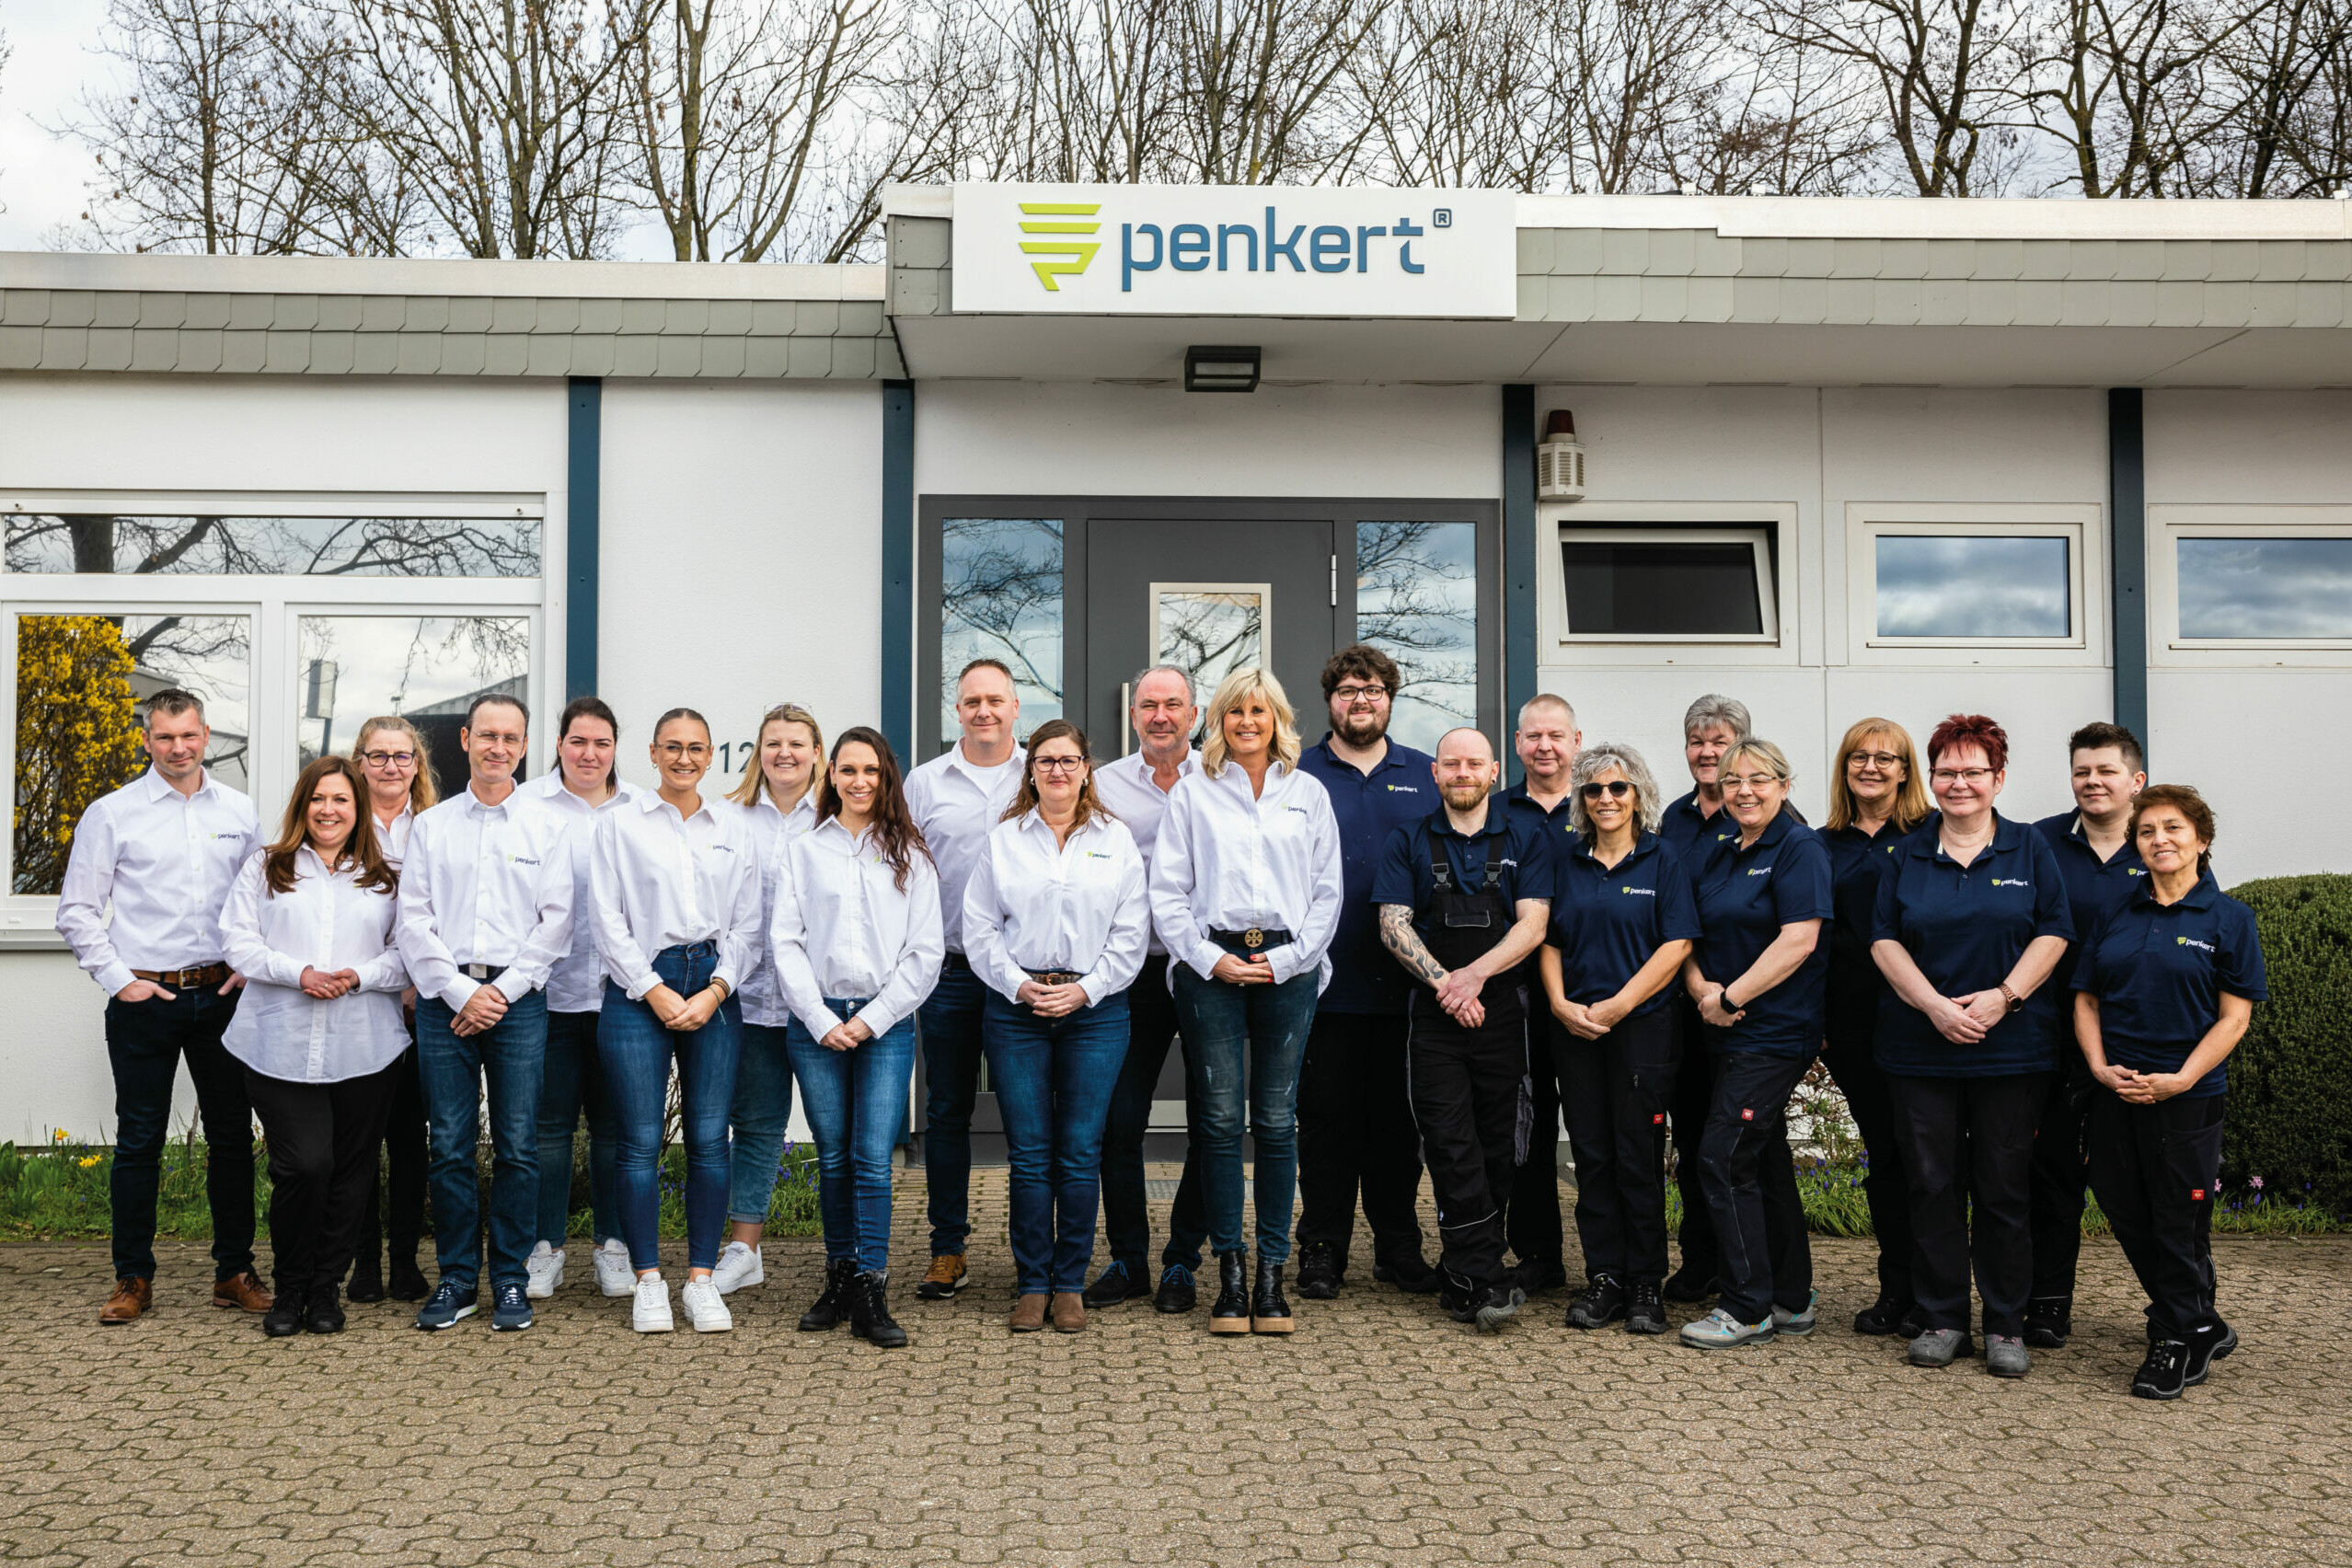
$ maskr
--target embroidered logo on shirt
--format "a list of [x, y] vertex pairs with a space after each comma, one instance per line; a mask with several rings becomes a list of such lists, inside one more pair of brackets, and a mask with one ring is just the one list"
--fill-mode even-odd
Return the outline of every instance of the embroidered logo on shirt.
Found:
[[2008, 887], [2027, 887], [2031, 885], [2030, 882], [2024, 879], [2003, 879], [1996, 877], [1990, 880], [1989, 885], [1994, 888]]
[[1770, 864], [1750, 869], [1745, 873], [1751, 877], [1768, 874], [1772, 868]]
[[1655, 896], [1654, 890], [1647, 888], [1637, 888], [1628, 884], [1620, 886], [1620, 894], [1629, 895]]
[[2139, 867], [2128, 867], [2124, 870], [2128, 877], [2140, 877], [2148, 874], [2144, 868]]
[[509, 854], [506, 859], [510, 864], [537, 866], [542, 863], [539, 859]]
[[1395, 784], [1391, 783], [1383, 787], [1390, 792], [1419, 793], [1418, 788], [1414, 786]]
[[2179, 935], [2175, 940], [2177, 945], [2196, 948], [2209, 953], [2217, 951], [2213, 944]]
[[1085, 858], [1096, 859], [1108, 859], [1112, 858], [1106, 852], [1093, 851], [1086, 851]]

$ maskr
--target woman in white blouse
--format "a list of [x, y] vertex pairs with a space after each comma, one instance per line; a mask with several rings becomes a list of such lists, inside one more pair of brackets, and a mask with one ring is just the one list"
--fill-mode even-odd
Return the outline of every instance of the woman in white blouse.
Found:
[[681, 1294], [691, 1325], [703, 1333], [732, 1329], [732, 1317], [710, 1278], [719, 1250], [729, 1172], [727, 1130], [740, 1042], [741, 1010], [734, 991], [758, 941], [759, 883], [755, 847], [738, 813], [702, 798], [698, 787], [713, 758], [708, 723], [693, 709], [673, 709], [659, 720], [649, 749], [660, 787], [596, 817], [590, 875], [596, 946], [606, 977], [598, 1026], [599, 1057], [617, 1130], [616, 1182], [621, 1232], [636, 1273], [631, 1321], [639, 1332], [667, 1332], [674, 1327], [669, 1292], [659, 1268], [660, 1153], [672, 1061], [676, 1060], [686, 1167], [687, 1281]]
[[771, 926], [788, 845], [815, 824], [815, 782], [824, 755], [821, 729], [812, 713], [796, 704], [783, 703], [771, 708], [762, 720], [755, 759], [741, 785], [728, 796], [748, 824], [756, 848], [761, 880], [761, 940], [741, 989], [744, 1028], [732, 1113], [728, 1238], [712, 1277], [722, 1296], [764, 1282], [763, 1232], [778, 1177], [790, 1117], [792, 1084], [786, 1034], [790, 1014], [782, 997], [767, 934]]
[[[1200, 771], [1178, 780], [1159, 831], [1149, 877], [1151, 918], [1170, 957], [1169, 971], [1199, 1121], [1200, 1159], [1211, 1244], [1218, 1258], [1221, 1286], [1209, 1320], [1212, 1333], [1288, 1333], [1294, 1323], [1282, 1288], [1297, 1172], [1296, 1097], [1301, 1059], [1329, 966], [1326, 957], [1343, 896], [1337, 827], [1327, 792], [1296, 766], [1301, 747], [1292, 708], [1272, 672], [1245, 668], [1226, 676], [1207, 707]], [[1255, 1147], [1256, 1279], [1247, 1282], [1241, 1148], [1245, 1120]]]
[[1012, 803], [982, 848], [965, 892], [962, 927], [972, 970], [989, 989], [983, 1013], [984, 1047], [1010, 1150], [1010, 1243], [1017, 1274], [1011, 1332], [1036, 1332], [1050, 1320], [1056, 1332], [1078, 1332], [1086, 1324], [1082, 1294], [1093, 1248], [1104, 1126], [1129, 1042], [1128, 988], [1141, 969], [1149, 937], [1144, 860], [1127, 828], [1106, 812], [1094, 791], [1085, 735], [1066, 720], [1039, 725], [1028, 742], [1021, 781]]
[[221, 915], [228, 963], [248, 981], [244, 997], [223, 1039], [225, 1049], [245, 1066], [249, 1095], [264, 1129], [272, 1189], [270, 1214], [276, 1299], [261, 1325], [271, 1337], [340, 1332], [345, 1323], [337, 1291], [355, 1249], [399, 1058], [409, 1043], [398, 999], [408, 978], [393, 940], [398, 877], [376, 847], [365, 778], [352, 760], [337, 755], [313, 761], [296, 779], [277, 838], [248, 859], [232, 885]]
[[907, 1336], [888, 1312], [886, 1286], [892, 1203], [892, 1156], [905, 1124], [916, 1042], [915, 1013], [938, 981], [945, 949], [939, 875], [909, 810], [898, 762], [885, 739], [871, 728], [853, 727], [836, 739], [810, 832], [791, 842], [777, 892], [771, 935], [779, 985], [791, 1015], [787, 1044], [818, 1154], [826, 1275], [823, 1294], [798, 1323], [801, 1331], [824, 1332], [847, 1320], [854, 1334], [885, 1349], [905, 1345]]

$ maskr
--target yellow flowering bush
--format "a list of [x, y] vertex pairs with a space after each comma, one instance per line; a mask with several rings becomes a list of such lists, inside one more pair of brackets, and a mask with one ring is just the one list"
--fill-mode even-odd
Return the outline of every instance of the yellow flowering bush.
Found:
[[19, 894], [56, 894], [61, 884], [75, 827], [89, 803], [137, 776], [144, 765], [132, 685], [133, 660], [118, 621], [102, 616], [27, 616], [18, 620], [18, 644], [13, 892]]

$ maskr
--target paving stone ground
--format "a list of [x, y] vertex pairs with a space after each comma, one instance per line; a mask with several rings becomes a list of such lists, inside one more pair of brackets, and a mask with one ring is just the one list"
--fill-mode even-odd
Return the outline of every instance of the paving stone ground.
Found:
[[[792, 1330], [821, 1273], [816, 1242], [772, 1244], [766, 1287], [736, 1296], [732, 1334], [634, 1336], [624, 1302], [596, 1297], [577, 1242], [571, 1278], [528, 1333], [493, 1336], [481, 1318], [441, 1335], [417, 1333], [403, 1304], [354, 1308], [345, 1335], [265, 1342], [254, 1319], [212, 1309], [202, 1246], [165, 1247], [155, 1314], [128, 1329], [96, 1324], [110, 1270], [103, 1246], [0, 1247], [0, 1557], [40, 1564], [290, 1564], [1150, 1563], [1262, 1563], [2352, 1564], [2352, 1405], [2341, 1351], [2352, 1243], [2227, 1238], [2216, 1246], [2225, 1300], [2245, 1345], [2176, 1405], [2130, 1401], [2123, 1391], [2140, 1352], [2137, 1293], [2112, 1243], [2087, 1245], [2075, 1343], [2011, 1384], [1970, 1363], [1939, 1374], [1908, 1368], [1895, 1345], [1846, 1332], [1871, 1293], [1871, 1244], [1816, 1239], [1824, 1326], [1809, 1340], [1716, 1355], [1562, 1324], [1565, 1296], [1540, 1297], [1505, 1335], [1478, 1339], [1415, 1299], [1355, 1278], [1337, 1303], [1296, 1303], [1302, 1328], [1291, 1340], [1211, 1338], [1202, 1317], [1159, 1318], [1143, 1302], [1098, 1315], [1081, 1336], [1007, 1334], [1002, 1173], [981, 1175], [974, 1288], [946, 1306], [910, 1298], [922, 1260], [901, 1254], [901, 1315], [915, 1343], [897, 1354]], [[920, 1180], [902, 1184], [896, 1235], [922, 1236]]]

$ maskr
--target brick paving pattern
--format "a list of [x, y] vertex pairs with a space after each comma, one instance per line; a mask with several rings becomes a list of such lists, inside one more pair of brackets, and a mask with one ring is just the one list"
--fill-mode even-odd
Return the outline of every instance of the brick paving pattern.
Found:
[[[2124, 1397], [2139, 1349], [2139, 1298], [2112, 1243], [2087, 1245], [2075, 1343], [2010, 1384], [1968, 1363], [1939, 1374], [1902, 1366], [1897, 1343], [1846, 1332], [1870, 1294], [1870, 1244], [1817, 1239], [1824, 1325], [1810, 1340], [1725, 1354], [1561, 1326], [1565, 1295], [1540, 1297], [1504, 1336], [1482, 1339], [1359, 1274], [1337, 1303], [1295, 1303], [1302, 1329], [1292, 1340], [1211, 1339], [1203, 1316], [1159, 1318], [1145, 1301], [1097, 1315], [1081, 1336], [1007, 1334], [1002, 1172], [982, 1173], [974, 1287], [951, 1305], [913, 1301], [922, 1259], [900, 1254], [897, 1299], [914, 1345], [894, 1354], [791, 1326], [816, 1287], [822, 1252], [811, 1239], [771, 1244], [766, 1286], [733, 1297], [734, 1333], [632, 1335], [626, 1303], [595, 1296], [581, 1242], [566, 1286], [527, 1334], [492, 1335], [485, 1314], [441, 1335], [417, 1333], [402, 1303], [354, 1308], [344, 1336], [265, 1342], [255, 1319], [212, 1309], [202, 1247], [166, 1246], [154, 1315], [126, 1329], [96, 1324], [109, 1268], [102, 1246], [0, 1247], [0, 1555], [12, 1562], [104, 1565], [945, 1563], [1371, 1563], [2344, 1564], [2352, 1562], [2352, 1393], [2333, 1352], [2352, 1284], [2352, 1245], [2341, 1239], [2226, 1239], [2216, 1245], [2226, 1306], [2246, 1342], [2205, 1387], [2167, 1406]], [[897, 1237], [922, 1235], [920, 1179], [901, 1186]]]

